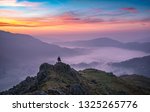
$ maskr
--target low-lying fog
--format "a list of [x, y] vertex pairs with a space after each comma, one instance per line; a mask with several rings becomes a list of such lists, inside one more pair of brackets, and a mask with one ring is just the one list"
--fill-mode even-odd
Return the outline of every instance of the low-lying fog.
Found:
[[128, 50], [119, 48], [109, 47], [105, 47], [99, 48], [93, 47], [95, 48], [88, 48], [89, 52], [88, 54], [72, 57], [71, 57], [63, 60], [66, 62], [71, 64], [75, 64], [83, 62], [87, 63], [96, 62], [108, 63], [111, 62], [119, 62], [123, 61], [137, 57], [141, 57], [149, 54], [143, 52], [132, 50]]
[[[106, 71], [107, 72], [112, 72], [118, 75], [123, 74], [123, 70], [121, 70], [115, 69], [110, 66], [109, 67], [109, 63], [115, 62], [119, 62], [137, 57], [140, 57], [148, 55], [148, 54], [143, 52], [131, 50], [122, 49], [118, 48], [108, 47], [103, 47], [101, 48], [85, 48], [88, 52], [82, 55], [71, 57], [61, 57], [63, 62], [68, 64], [70, 65], [77, 70], [79, 70], [87, 68], [95, 68]], [[52, 64], [56, 63], [57, 56], [52, 58], [49, 58], [45, 59], [45, 58], [38, 60], [34, 61], [36, 62], [31, 61], [27, 63], [28, 62], [22, 62], [22, 65], [18, 64], [20, 65], [15, 64], [12, 66], [15, 66], [11, 69], [4, 71], [0, 72], [5, 74], [5, 76], [1, 76], [0, 79], [0, 91], [7, 89], [18, 83], [23, 80], [28, 76], [34, 76], [37, 74], [40, 64], [44, 63], [45, 62]], [[128, 73], [132, 73], [132, 71], [128, 70]]]
[[110, 66], [110, 63], [116, 62], [120, 62], [134, 58], [138, 57], [142, 57], [150, 54], [138, 51], [132, 50], [120, 49], [122, 48], [106, 47], [99, 48], [93, 47], [95, 48], [88, 48], [88, 54], [77, 56], [66, 58], [65, 58], [62, 60], [66, 63], [69, 63], [73, 67], [78, 70], [84, 69], [87, 68], [94, 68], [102, 70], [109, 72], [112, 72], [116, 74], [117, 75], [127, 74], [131, 74], [134, 72], [131, 70], [123, 70], [115, 68]]

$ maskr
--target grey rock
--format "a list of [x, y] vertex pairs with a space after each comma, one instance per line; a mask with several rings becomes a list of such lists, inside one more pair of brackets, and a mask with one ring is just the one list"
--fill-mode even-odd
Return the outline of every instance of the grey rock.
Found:
[[49, 95], [47, 93], [41, 90], [37, 91], [36, 91], [31, 94], [35, 95]]
[[65, 94], [62, 90], [58, 89], [50, 89], [46, 92], [48, 92], [48, 94], [53, 95], [65, 95]]
[[69, 92], [73, 95], [82, 95], [87, 94], [85, 89], [82, 85], [78, 84], [74, 84], [70, 86], [70, 91]]

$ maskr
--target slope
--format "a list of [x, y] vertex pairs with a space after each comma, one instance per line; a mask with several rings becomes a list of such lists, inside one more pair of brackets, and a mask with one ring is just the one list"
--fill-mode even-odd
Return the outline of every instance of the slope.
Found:
[[150, 68], [149, 70], [150, 64], [150, 56], [145, 56], [143, 57], [135, 58], [121, 62], [117, 63], [113, 63], [112, 66], [119, 68], [117, 69], [127, 70], [128, 70], [128, 69], [133, 71], [133, 73], [138, 74], [140, 74], [150, 77]]
[[[45, 63], [41, 65], [38, 73], [37, 76], [33, 77], [28, 77], [23, 81], [9, 90], [1, 92], [0, 94], [40, 94], [49, 95], [47, 94], [54, 95], [65, 95], [63, 94], [72, 95], [88, 95], [86, 94], [94, 95], [98, 95], [102, 94], [107, 95], [116, 95], [137, 94], [150, 94], [150, 79], [145, 77], [141, 79], [140, 76], [136, 78], [131, 78], [135, 82], [127, 80], [126, 79], [125, 77], [117, 77], [112, 73], [106, 73], [106, 72], [94, 69], [87, 69], [79, 72], [70, 67], [69, 65], [61, 62], [59, 62], [54, 65], [52, 65]], [[139, 78], [140, 80], [140, 89], [139, 86]], [[133, 76], [131, 75], [132, 76], [128, 76], [128, 79]], [[146, 83], [143, 81], [147, 81]]]
[[53, 57], [61, 56], [65, 57], [69, 56], [73, 56], [78, 55], [83, 53], [85, 51], [78, 49], [71, 49], [57, 46], [57, 45], [45, 43], [29, 35], [19, 34], [12, 33], [3, 31], [0, 31], [0, 90], [4, 90], [5, 89], [10, 88], [10, 86], [18, 83], [22, 80], [28, 75], [32, 75], [36, 74], [37, 69], [40, 64], [47, 61], [51, 62], [50, 58], [51, 59], [55, 58]]

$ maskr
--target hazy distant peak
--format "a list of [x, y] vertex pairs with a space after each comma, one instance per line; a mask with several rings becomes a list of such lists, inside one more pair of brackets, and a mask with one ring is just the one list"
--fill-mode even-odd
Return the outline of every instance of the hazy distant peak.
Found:
[[93, 40], [108, 40], [117, 41], [119, 41], [108, 37], [98, 37], [100, 38], [90, 39]]
[[105, 37], [101, 37], [103, 38], [97, 38], [89, 40], [92, 41], [97, 41], [110, 42], [115, 42], [122, 43], [119, 41], [111, 38]]

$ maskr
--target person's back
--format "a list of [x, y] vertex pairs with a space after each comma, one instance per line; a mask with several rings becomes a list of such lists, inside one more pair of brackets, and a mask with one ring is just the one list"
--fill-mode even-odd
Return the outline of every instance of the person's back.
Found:
[[57, 59], [58, 62], [62, 62], [61, 61], [60, 55]]

